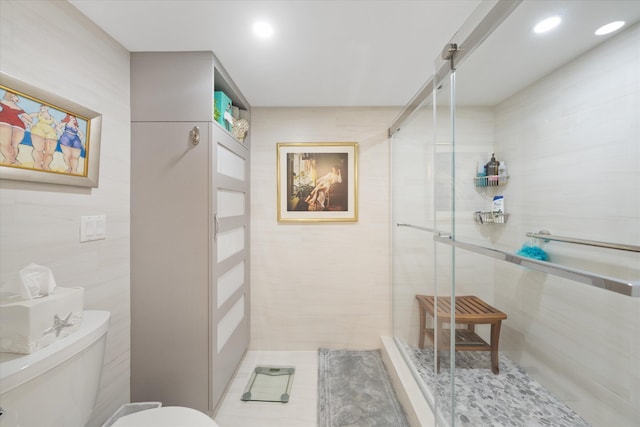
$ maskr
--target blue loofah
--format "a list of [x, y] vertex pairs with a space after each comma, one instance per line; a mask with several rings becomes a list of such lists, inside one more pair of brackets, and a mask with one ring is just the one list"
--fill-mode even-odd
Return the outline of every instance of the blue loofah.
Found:
[[517, 255], [524, 257], [530, 258], [543, 261], [547, 261], [549, 258], [547, 253], [542, 249], [536, 246], [532, 246], [525, 244], [517, 253]]

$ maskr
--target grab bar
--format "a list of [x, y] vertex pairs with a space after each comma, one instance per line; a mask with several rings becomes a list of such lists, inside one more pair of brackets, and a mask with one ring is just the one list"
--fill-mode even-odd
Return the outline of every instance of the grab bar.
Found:
[[605, 242], [583, 239], [552, 235], [546, 230], [542, 230], [537, 233], [527, 232], [525, 236], [542, 239], [546, 241], [557, 241], [591, 246], [622, 250], [636, 252], [640, 252], [640, 246]]
[[640, 297], [640, 281], [635, 281], [631, 282], [605, 276], [548, 262], [536, 260], [520, 256], [499, 250], [453, 240], [448, 237], [440, 236], [434, 236], [434, 240], [451, 246], [456, 247], [511, 263], [582, 283], [628, 296], [633, 297]]

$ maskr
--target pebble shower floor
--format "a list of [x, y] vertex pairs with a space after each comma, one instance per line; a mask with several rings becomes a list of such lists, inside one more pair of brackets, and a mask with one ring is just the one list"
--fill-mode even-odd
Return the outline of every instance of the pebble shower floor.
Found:
[[[455, 420], [456, 426], [491, 427], [525, 427], [542, 426], [565, 427], [589, 427], [589, 424], [574, 411], [555, 397], [535, 380], [503, 354], [499, 355], [500, 375], [494, 375], [490, 368], [490, 356], [488, 352], [456, 352], [455, 399], [456, 416]], [[443, 353], [441, 357], [441, 373], [438, 377], [437, 390], [433, 391], [434, 379], [434, 354], [431, 348], [422, 349], [407, 346], [406, 349], [424, 382], [431, 388], [432, 392], [446, 402], [450, 388], [449, 357]], [[442, 404], [437, 407], [447, 421], [451, 419], [450, 405]]]

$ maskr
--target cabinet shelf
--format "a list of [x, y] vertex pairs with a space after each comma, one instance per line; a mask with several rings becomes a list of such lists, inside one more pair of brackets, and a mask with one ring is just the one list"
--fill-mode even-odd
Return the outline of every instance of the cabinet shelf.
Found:
[[[215, 106], [219, 103], [215, 98], [216, 92], [222, 92], [222, 97], [226, 97], [233, 107], [234, 110], [240, 110], [233, 114], [235, 120], [244, 119], [250, 122], [250, 109], [247, 101], [217, 59], [215, 59], [214, 77], [214, 81], [212, 97], [212, 116], [213, 122], [217, 123], [225, 132], [232, 136], [235, 140], [244, 145], [247, 145], [246, 131], [249, 129], [245, 129], [244, 138], [241, 138], [233, 134], [238, 130], [231, 130], [226, 128], [224, 120], [222, 119], [224, 112], [221, 106]], [[216, 112], [221, 115], [220, 119], [216, 119]]]
[[212, 123], [216, 126], [222, 131], [231, 137], [235, 141], [244, 146], [248, 146], [248, 137], [243, 140], [238, 139], [232, 132], [228, 130], [222, 125], [218, 122], [214, 120]]

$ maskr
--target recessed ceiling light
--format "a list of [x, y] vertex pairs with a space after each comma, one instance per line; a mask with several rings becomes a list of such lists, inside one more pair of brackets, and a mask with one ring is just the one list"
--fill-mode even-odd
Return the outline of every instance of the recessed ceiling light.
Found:
[[258, 37], [263, 38], [268, 38], [272, 36], [274, 32], [273, 27], [268, 23], [264, 21], [259, 21], [254, 24], [253, 29], [254, 32]]
[[603, 35], [608, 34], [617, 30], [624, 26], [625, 22], [623, 21], [616, 21], [605, 25], [599, 28], [595, 31], [595, 35]]
[[561, 20], [560, 16], [552, 16], [541, 21], [534, 27], [533, 31], [538, 34], [545, 33], [553, 29], [560, 24]]

